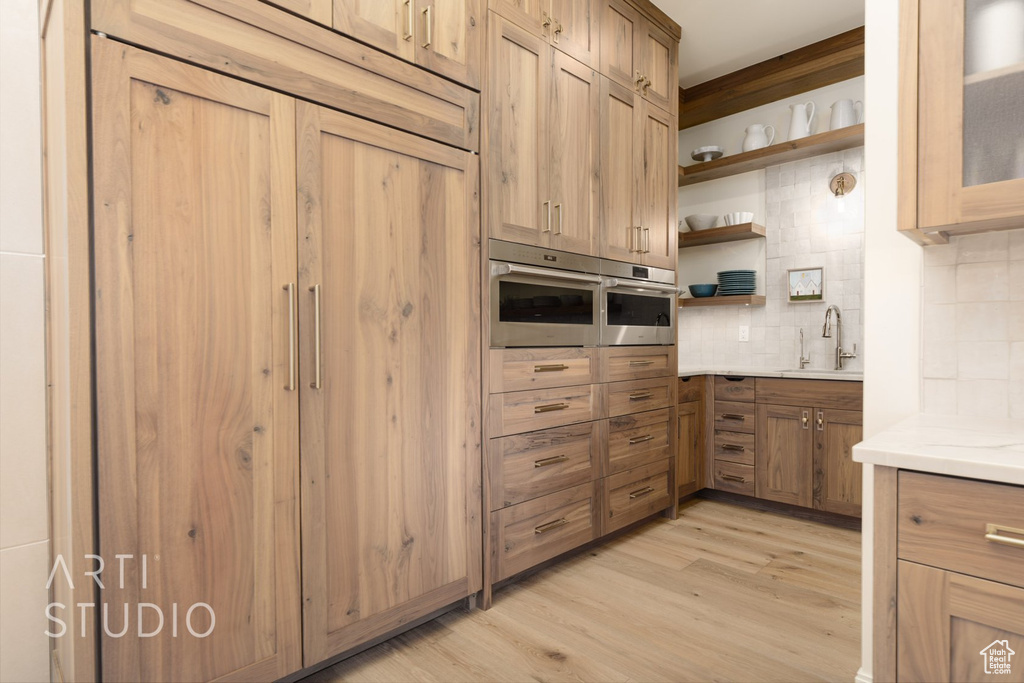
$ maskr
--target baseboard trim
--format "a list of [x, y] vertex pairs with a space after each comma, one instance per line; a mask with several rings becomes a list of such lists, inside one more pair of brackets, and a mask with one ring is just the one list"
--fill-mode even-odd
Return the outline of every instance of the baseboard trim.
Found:
[[783, 514], [793, 517], [858, 531], [862, 530], [860, 518], [791, 505], [713, 489], [704, 489], [694, 494], [698, 497], [735, 504], [757, 510]]
[[873, 683], [873, 678], [872, 674], [867, 672], [862, 668], [858, 670], [858, 672], [855, 678], [855, 683]]

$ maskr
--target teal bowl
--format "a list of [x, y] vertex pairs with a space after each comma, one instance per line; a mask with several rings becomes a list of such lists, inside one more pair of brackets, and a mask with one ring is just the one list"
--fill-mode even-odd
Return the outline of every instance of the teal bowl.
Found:
[[714, 296], [718, 288], [718, 284], [693, 284], [688, 286], [690, 294], [695, 298], [702, 298]]

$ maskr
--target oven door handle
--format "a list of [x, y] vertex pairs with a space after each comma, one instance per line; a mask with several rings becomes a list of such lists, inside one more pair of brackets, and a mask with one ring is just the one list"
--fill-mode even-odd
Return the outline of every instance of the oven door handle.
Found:
[[500, 263], [491, 265], [492, 275], [525, 275], [552, 279], [595, 284], [601, 284], [602, 278], [598, 275], [592, 275], [551, 269], [539, 268], [516, 264]]
[[653, 283], [625, 281], [613, 278], [603, 280], [605, 289], [622, 288], [640, 290], [650, 290], [670, 294], [676, 294], [678, 290], [676, 285], [672, 285]]

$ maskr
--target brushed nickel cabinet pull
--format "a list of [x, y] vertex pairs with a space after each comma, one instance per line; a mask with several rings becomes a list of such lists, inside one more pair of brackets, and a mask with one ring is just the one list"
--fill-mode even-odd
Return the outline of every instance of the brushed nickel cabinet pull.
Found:
[[422, 46], [424, 48], [430, 47], [432, 43], [432, 6], [427, 6], [422, 12], [424, 16], [425, 31], [426, 39]]
[[628, 495], [631, 500], [646, 496], [654, 492], [656, 490], [649, 486], [643, 488], [633, 492]]
[[569, 366], [562, 364], [551, 364], [547, 365], [540, 365], [534, 366], [534, 373], [545, 372], [558, 372], [563, 371], [569, 369]]
[[570, 403], [561, 403], [549, 404], [534, 407], [534, 413], [544, 413], [564, 410], [570, 407]]
[[642, 83], [641, 87], [643, 96], [648, 96], [648, 91], [652, 83], [652, 81], [648, 77], [644, 76], [642, 78]]
[[637, 367], [650, 366], [655, 362], [652, 360], [629, 360], [629, 367]]
[[413, 8], [412, 0], [405, 0], [404, 4], [407, 12], [406, 17], [406, 29], [403, 35], [403, 40], [408, 41], [412, 39], [413, 35], [413, 25], [414, 21], [413, 16], [414, 11]]
[[643, 228], [643, 253], [650, 253], [650, 228]]
[[568, 520], [564, 517], [557, 520], [543, 524], [539, 526], [535, 527], [535, 534], [542, 534], [568, 524]]
[[314, 372], [315, 376], [314, 381], [310, 383], [310, 387], [316, 389], [322, 389], [322, 370], [321, 357], [322, 353], [321, 344], [321, 285], [317, 284], [309, 287], [309, 291], [313, 293], [314, 299]]
[[548, 200], [542, 203], [542, 205], [546, 210], [546, 214], [545, 225], [542, 232], [547, 233], [551, 232], [551, 202], [552, 201]]
[[641, 86], [643, 81], [643, 77], [639, 71], [635, 71], [634, 83], [634, 87], [635, 91], [640, 92]]
[[745, 478], [740, 476], [728, 474], [724, 474], [720, 476], [724, 480], [728, 481], [732, 481], [741, 483], [745, 483]]
[[289, 378], [285, 389], [289, 391], [294, 391], [296, 387], [296, 316], [295, 283], [289, 283], [283, 286], [283, 290], [287, 292], [288, 300], [288, 322], [289, 328], [288, 345], [289, 351], [288, 368]]
[[824, 423], [823, 414], [822, 410], [817, 412], [816, 422], [817, 430], [820, 431], [824, 431]]
[[741, 445], [729, 444], [722, 444], [721, 446], [722, 450], [743, 452], [745, 451], [745, 447]]
[[649, 434], [644, 436], [631, 438], [627, 441], [629, 445], [635, 445], [653, 440], [654, 437]]
[[802, 428], [806, 430], [809, 428], [809, 411], [802, 411]]
[[1024, 548], [1024, 538], [1014, 538], [1002, 535], [1001, 532], [1006, 532], [1024, 537], [1024, 529], [1020, 529], [988, 523], [986, 526], [985, 540], [1003, 545], [1020, 548]]
[[740, 421], [745, 421], [745, 416], [738, 414], [730, 414], [726, 413], [721, 415], [721, 419], [725, 420]]
[[629, 394], [629, 400], [643, 400], [651, 398], [654, 395], [649, 391], [644, 392], [636, 392]]
[[545, 12], [543, 13], [544, 19], [542, 24], [543, 28], [549, 28], [552, 24], [552, 20], [550, 16]]
[[563, 32], [564, 28], [560, 22], [556, 18], [555, 20], [556, 24], [556, 28], [553, 32], [553, 40], [555, 44], [559, 44], [559, 33]]
[[561, 202], [554, 205], [556, 213], [556, 218], [557, 230], [554, 234], [558, 235], [562, 235], [562, 206]]
[[567, 461], [568, 460], [568, 456], [564, 454], [542, 459], [534, 462], [534, 468], [540, 468], [545, 467]]

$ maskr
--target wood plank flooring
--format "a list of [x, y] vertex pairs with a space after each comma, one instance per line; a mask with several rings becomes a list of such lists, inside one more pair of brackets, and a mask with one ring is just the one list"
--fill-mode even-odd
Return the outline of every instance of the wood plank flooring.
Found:
[[303, 683], [424, 681], [778, 681], [853, 680], [859, 665], [860, 617], [860, 533], [714, 501], [700, 500], [682, 505], [678, 521], [658, 519], [625, 536], [556, 565], [496, 593], [492, 610], [457, 610], [305, 679]]

